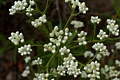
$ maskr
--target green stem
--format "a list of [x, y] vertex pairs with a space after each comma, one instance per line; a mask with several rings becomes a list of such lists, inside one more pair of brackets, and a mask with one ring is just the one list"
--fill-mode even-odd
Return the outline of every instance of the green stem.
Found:
[[76, 63], [77, 61], [79, 65], [80, 64], [82, 66], [86, 66], [84, 64], [75, 59]]
[[65, 29], [70, 21], [74, 15], [73, 16], [74, 10], [73, 8], [72, 11], [64, 27], [63, 30]]
[[86, 65], [92, 62], [96, 57], [97, 53], [96, 54], [91, 60], [86, 63]]
[[53, 58], [55, 57], [56, 53], [54, 53], [49, 60], [46, 66], [46, 71], [48, 74], [49, 70], [49, 65]]
[[36, 45], [31, 45], [32, 47], [37, 46], [44, 46], [42, 45], [34, 44]]
[[47, 10], [48, 6], [49, 0], [47, 0], [46, 6], [43, 12], [43, 14], [45, 14]]
[[37, 5], [37, 3], [35, 3], [36, 9], [42, 16], [43, 14], [43, 12], [41, 12]]

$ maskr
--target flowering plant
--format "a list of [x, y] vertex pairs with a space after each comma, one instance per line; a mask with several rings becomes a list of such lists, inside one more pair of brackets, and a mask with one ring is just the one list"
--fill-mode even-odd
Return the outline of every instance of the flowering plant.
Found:
[[[99, 33], [97, 33], [97, 25], [99, 25], [102, 20], [97, 16], [91, 16], [90, 23], [93, 24], [94, 28], [93, 27], [93, 32], [90, 36], [87, 31], [81, 30], [79, 30], [80, 28], [85, 26], [83, 22], [76, 20], [72, 20], [72, 18], [77, 16], [81, 14], [85, 15], [88, 10], [88, 6], [87, 8], [85, 2], [81, 2], [78, 0], [65, 0], [66, 3], [70, 5], [71, 13], [67, 21], [64, 26], [58, 25], [52, 26], [52, 24], [47, 17], [46, 13], [48, 8], [48, 5], [50, 0], [47, 0], [46, 6], [44, 10], [45, 11], [42, 11], [38, 8], [37, 1], [33, 0], [23, 0], [21, 1], [15, 1], [13, 6], [9, 9], [10, 15], [14, 15], [16, 13], [21, 11], [25, 13], [31, 20], [31, 25], [36, 29], [40, 30], [44, 34], [46, 41], [40, 41], [40, 43], [24, 44], [25, 39], [22, 33], [18, 31], [16, 32], [12, 32], [10, 37], [8, 38], [13, 44], [17, 46], [18, 44], [18, 53], [22, 55], [24, 58], [26, 65], [25, 64], [26, 67], [22, 74], [23, 77], [29, 77], [30, 79], [37, 80], [60, 80], [62, 76], [73, 76], [75, 80], [78, 76], [81, 80], [87, 79], [94, 80], [100, 79], [101, 80], [105, 79], [108, 80], [108, 79], [113, 80], [120, 80], [119, 75], [120, 77], [120, 72], [118, 69], [120, 66], [120, 61], [118, 60], [114, 60], [114, 55], [117, 54], [120, 48], [120, 42], [116, 42], [115, 44], [115, 48], [108, 47], [106, 43], [109, 42], [112, 44], [114, 44], [110, 41], [120, 40], [119, 33], [119, 26], [114, 19], [107, 19], [106, 21], [107, 25], [105, 30], [103, 29], [99, 29]], [[31, 52], [35, 52], [35, 47], [40, 52], [31, 57]], [[36, 19], [34, 19], [35, 13], [38, 12], [41, 16]], [[80, 60], [76, 58], [79, 57], [79, 58], [83, 57], [85, 58]], [[105, 62], [106, 58], [110, 59], [108, 60], [110, 61]], [[78, 8], [78, 12], [74, 11]], [[113, 63], [113, 59], [114, 61], [116, 63]], [[22, 44], [21, 48], [20, 44]], [[88, 45], [91, 44], [90, 46]]]

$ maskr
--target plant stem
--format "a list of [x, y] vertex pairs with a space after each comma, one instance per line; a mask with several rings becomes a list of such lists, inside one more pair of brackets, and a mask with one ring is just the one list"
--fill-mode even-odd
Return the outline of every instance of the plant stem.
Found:
[[35, 3], [36, 10], [42, 15], [43, 15], [43, 12], [41, 12], [37, 5], [37, 3]]
[[46, 6], [43, 12], [43, 14], [45, 14], [47, 10], [48, 6], [49, 0], [47, 0]]
[[56, 54], [57, 52], [53, 54], [49, 60], [46, 66], [46, 71], [48, 74], [49, 70], [48, 72], [49, 68], [49, 65], [52, 60]]
[[74, 10], [73, 8], [72, 11], [64, 27], [63, 30], [65, 29], [70, 21], [74, 15], [73, 16]]

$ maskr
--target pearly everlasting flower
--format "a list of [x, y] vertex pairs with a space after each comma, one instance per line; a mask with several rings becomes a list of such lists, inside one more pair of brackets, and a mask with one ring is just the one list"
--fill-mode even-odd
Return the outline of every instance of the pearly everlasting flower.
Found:
[[30, 75], [30, 67], [28, 65], [24, 71], [23, 71], [22, 75], [23, 77], [27, 77], [28, 75], [29, 73]]
[[[86, 74], [87, 72], [87, 77], [91, 79], [89, 80], [95, 80], [96, 78], [100, 79], [100, 71], [99, 73], [100, 66], [100, 62], [99, 64], [96, 60], [95, 62], [90, 62], [92, 63], [88, 64], [83, 68], [86, 73], [84, 74]], [[86, 76], [82, 76], [85, 78]]]
[[19, 31], [15, 32], [16, 33], [12, 32], [10, 37], [8, 37], [9, 41], [10, 39], [13, 44], [14, 42], [14, 45], [18, 45], [20, 41], [22, 44], [24, 41], [24, 37], [22, 33], [19, 33]]
[[98, 16], [91, 16], [91, 20], [89, 20], [93, 23], [95, 23], [99, 24], [101, 20], [101, 19], [98, 18]]
[[71, 20], [71, 25], [74, 25], [74, 28], [79, 28], [84, 26], [83, 22], [74, 20], [72, 22]]
[[[35, 80], [48, 80], [49, 74], [48, 73], [44, 74], [46, 73], [35, 73], [35, 78], [32, 79]], [[53, 80], [54, 80], [54, 79], [53, 78]]]
[[31, 50], [32, 52], [31, 45], [29, 43], [28, 45], [20, 46], [22, 47], [18, 48], [18, 54], [19, 52], [22, 56], [30, 54]]
[[96, 36], [101, 40], [102, 40], [108, 37], [109, 36], [105, 33], [107, 32], [104, 32], [104, 31], [100, 29], [100, 31], [98, 35]]
[[84, 14], [88, 11], [88, 6], [87, 8], [85, 2], [81, 2], [83, 3], [78, 3], [79, 11]]
[[15, 1], [14, 4], [9, 10], [10, 13], [8, 14], [13, 15], [18, 11], [24, 10], [28, 4], [26, 0], [21, 0], [23, 1]]
[[29, 56], [27, 57], [25, 57], [25, 63], [28, 63], [31, 59], [31, 57]]
[[102, 56], [109, 56], [110, 53], [108, 51], [106, 47], [103, 43], [96, 43], [92, 46], [93, 50], [94, 48], [97, 53], [96, 57], [99, 61], [100, 60]]
[[78, 35], [78, 39], [77, 39], [79, 43], [79, 45], [86, 45], [88, 43], [84, 40], [87, 39], [85, 37], [87, 34], [87, 32], [81, 31]]
[[114, 20], [107, 19], [107, 24], [108, 22], [107, 28], [113, 35], [118, 36], [119, 34], [119, 28], [118, 30], [119, 25], [115, 23], [117, 22]]
[[115, 43], [116, 49], [120, 49], [120, 42], [117, 42]]
[[90, 51], [86, 51], [84, 54], [85, 59], [87, 57], [93, 57], [95, 55]]
[[34, 28], [39, 28], [37, 27], [42, 26], [42, 24], [47, 22], [46, 15], [45, 14], [43, 15], [37, 19], [34, 19], [36, 20], [31, 22], [32, 26], [36, 27]]
[[59, 53], [62, 55], [64, 55], [64, 53], [69, 53], [70, 51], [70, 49], [67, 49], [65, 45], [63, 48], [60, 48]]
[[32, 61], [32, 65], [37, 65], [42, 64], [42, 58], [41, 60], [39, 56], [37, 59]]

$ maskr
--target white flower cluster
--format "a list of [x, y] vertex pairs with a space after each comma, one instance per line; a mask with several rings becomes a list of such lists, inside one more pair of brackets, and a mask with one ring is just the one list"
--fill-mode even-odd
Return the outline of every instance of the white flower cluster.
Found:
[[120, 67], [120, 61], [118, 60], [116, 60], [115, 63], [117, 65]]
[[101, 19], [98, 18], [98, 16], [91, 16], [91, 20], [89, 20], [93, 23], [95, 23], [99, 24], [101, 20]]
[[96, 36], [101, 40], [102, 40], [108, 37], [109, 36], [105, 33], [107, 32], [104, 32], [104, 31], [100, 29], [100, 31], [98, 35]]
[[10, 15], [13, 15], [17, 12], [15, 11], [20, 11], [25, 9], [28, 4], [26, 0], [21, 0], [23, 1], [15, 1], [13, 6], [9, 9]]
[[71, 55], [73, 54], [69, 53], [68, 57], [66, 57], [62, 60], [65, 60], [63, 61], [63, 65], [58, 66], [57, 69], [57, 73], [62, 76], [65, 76], [65, 72], [66, 73], [69, 75], [74, 75], [72, 76], [76, 77], [81, 74], [80, 68], [76, 68], [78, 67], [78, 62], [73, 61], [75, 60], [75, 57]]
[[19, 31], [15, 32], [16, 33], [12, 32], [10, 37], [8, 37], [9, 41], [10, 39], [13, 44], [14, 42], [14, 45], [18, 45], [20, 41], [22, 44], [24, 41], [24, 37], [22, 33], [19, 33]]
[[32, 65], [37, 65], [42, 64], [42, 58], [41, 60], [39, 56], [37, 59], [32, 61]]
[[120, 49], [120, 42], [117, 42], [115, 43], [116, 49]]
[[65, 2], [71, 2], [72, 6], [73, 9], [74, 7], [74, 9], [78, 6], [79, 11], [84, 14], [86, 13], [87, 10], [88, 12], [88, 9], [85, 4], [85, 2], [81, 2], [83, 3], [79, 2], [79, 0], [65, 0]]
[[106, 47], [103, 43], [96, 43], [91, 47], [97, 51], [95, 52], [98, 52], [96, 56], [96, 59], [100, 60], [102, 58], [102, 54], [104, 56], [109, 56], [110, 53], [108, 51]]
[[60, 54], [63, 55], [65, 54], [63, 53], [69, 53], [70, 51], [70, 49], [67, 49], [65, 45], [64, 47], [61, 47], [59, 51]]
[[36, 20], [31, 22], [32, 26], [36, 27], [34, 28], [39, 28], [37, 27], [42, 26], [42, 24], [47, 22], [46, 15], [45, 14], [43, 15], [37, 19], [34, 19]]
[[32, 57], [28, 56], [26, 57], [25, 58], [25, 63], [27, 63], [32, 59], [30, 58]]
[[[31, 8], [34, 4], [35, 6], [35, 4], [34, 0], [30, 0], [29, 2], [29, 6], [28, 6], [27, 0], [23, 0], [21, 1], [15, 1], [13, 6], [9, 9], [10, 15], [14, 15], [17, 11], [25, 10], [26, 9], [26, 15], [31, 16], [32, 16], [31, 10], [32, 11], [35, 9]], [[27, 8], [26, 8], [27, 6], [29, 7]]]
[[82, 32], [78, 33], [78, 39], [77, 39], [79, 43], [79, 45], [86, 45], [88, 43], [84, 40], [87, 39], [85, 37], [87, 34], [87, 32], [81, 31]]
[[51, 51], [53, 53], [57, 52], [56, 51], [56, 47], [61, 45], [62, 44], [60, 43], [65, 44], [69, 37], [73, 35], [71, 34], [73, 33], [69, 32], [69, 29], [67, 27], [64, 32], [63, 30], [58, 31], [58, 26], [55, 26], [53, 31], [49, 34], [50, 38], [50, 43], [44, 45], [44, 51]]
[[35, 4], [34, 0], [29, 0], [29, 5], [27, 9], [26, 7], [26, 15], [31, 16], [32, 16], [32, 13], [31, 12], [35, 9], [32, 8], [33, 4], [34, 6]]
[[22, 47], [18, 48], [18, 54], [19, 52], [22, 56], [26, 55], [29, 55], [31, 51], [32, 51], [31, 46], [29, 43], [28, 45], [20, 46]]
[[107, 19], [107, 24], [108, 22], [107, 28], [113, 35], [118, 36], [119, 35], [119, 31], [118, 26], [119, 28], [118, 23], [117, 25], [115, 20]]
[[32, 79], [35, 80], [48, 80], [49, 74], [48, 73], [44, 74], [46, 73], [35, 73], [35, 75], [36, 77]]
[[100, 66], [100, 62], [99, 64], [96, 60], [95, 62], [91, 62], [91, 63], [86, 65], [83, 69], [84, 69], [81, 74], [81, 77], [86, 78], [90, 78], [90, 80], [96, 80], [96, 78], [100, 79], [100, 71], [99, 73]]
[[83, 22], [74, 20], [72, 20], [71, 23], [71, 25], [74, 25], [74, 28], [79, 28], [84, 26]]
[[23, 77], [27, 77], [28, 75], [29, 73], [30, 75], [30, 67], [28, 65], [24, 71], [23, 71], [22, 75]]
[[101, 69], [101, 73], [105, 75], [105, 77], [107, 80], [115, 77], [116, 78], [120, 75], [120, 71], [115, 70], [115, 66], [110, 66], [106, 65], [102, 68]]
[[86, 51], [84, 54], [85, 59], [87, 57], [93, 57], [95, 55], [90, 51]]

